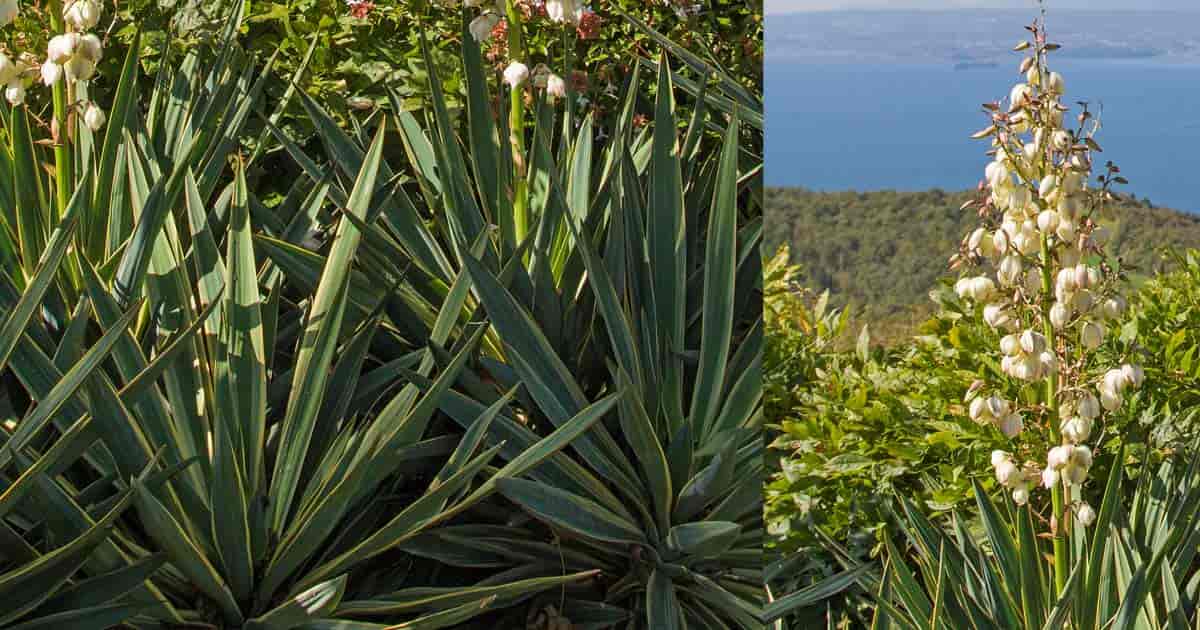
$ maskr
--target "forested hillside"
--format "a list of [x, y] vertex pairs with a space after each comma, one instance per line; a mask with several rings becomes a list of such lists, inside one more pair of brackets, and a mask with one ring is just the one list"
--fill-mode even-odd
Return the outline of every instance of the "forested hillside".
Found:
[[[975, 220], [972, 212], [959, 210], [969, 193], [934, 190], [922, 192], [844, 192], [826, 193], [794, 188], [768, 188], [766, 198], [766, 251], [772, 251], [783, 242], [790, 243], [792, 258], [802, 266], [802, 282], [811, 289], [830, 289], [835, 304], [851, 306], [856, 319], [887, 329], [903, 328], [921, 319], [931, 308], [928, 291], [947, 271], [947, 260]], [[1164, 250], [1200, 246], [1200, 216], [1132, 201], [1115, 206], [1105, 219], [1113, 230], [1112, 250], [1142, 275], [1172, 264]]]

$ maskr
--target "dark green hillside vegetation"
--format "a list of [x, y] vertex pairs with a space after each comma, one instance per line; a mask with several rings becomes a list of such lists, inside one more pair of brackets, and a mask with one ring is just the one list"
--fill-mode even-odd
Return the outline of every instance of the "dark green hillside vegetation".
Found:
[[[770, 251], [785, 242], [789, 244], [793, 261], [801, 265], [803, 285], [818, 291], [829, 289], [833, 306], [849, 306], [854, 319], [871, 323], [877, 337], [886, 330], [910, 331], [934, 309], [928, 295], [938, 279], [949, 275], [945, 263], [975, 220], [973, 212], [958, 209], [971, 195], [966, 192], [951, 193], [939, 190], [920, 192], [816, 192], [804, 189], [770, 188], [766, 190], [766, 220], [765, 243]], [[1113, 223], [1112, 253], [1121, 257], [1137, 278], [1172, 267], [1171, 259], [1162, 255], [1164, 248], [1183, 249], [1200, 246], [1200, 217], [1170, 209], [1156, 207], [1140, 202], [1115, 204], [1104, 216]]]

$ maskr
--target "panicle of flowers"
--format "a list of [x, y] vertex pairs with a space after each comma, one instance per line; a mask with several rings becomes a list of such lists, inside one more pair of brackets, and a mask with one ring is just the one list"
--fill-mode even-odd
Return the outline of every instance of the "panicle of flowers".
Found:
[[[1027, 445], [1029, 460], [1001, 450], [991, 456], [996, 478], [1018, 504], [1026, 504], [1034, 487], [1067, 489], [1087, 481], [1093, 450], [1086, 444], [1102, 414], [1120, 409], [1125, 393], [1142, 385], [1143, 370], [1132, 362], [1106, 368], [1097, 365], [1096, 351], [1127, 306], [1119, 291], [1120, 276], [1108, 262], [1103, 248], [1110, 235], [1098, 222], [1098, 210], [1113, 197], [1111, 185], [1126, 183], [1113, 163], [1106, 163], [1097, 187], [1088, 186], [1094, 155], [1102, 150], [1092, 137], [1099, 126], [1084, 102], [1073, 126], [1064, 121], [1065, 77], [1047, 68], [1047, 55], [1059, 46], [1048, 42], [1039, 23], [1028, 28], [1034, 37], [1017, 45], [1015, 51], [1031, 51], [1018, 66], [1023, 79], [1010, 89], [1006, 108], [1000, 102], [984, 105], [991, 124], [972, 137], [990, 140], [993, 160], [986, 166], [978, 197], [963, 206], [976, 210], [981, 223], [963, 239], [959, 252], [951, 260], [952, 268], [976, 268], [955, 282], [957, 296], [981, 309], [984, 322], [999, 333], [999, 366], [1004, 375], [1020, 382], [1047, 381], [1047, 401], [1024, 407], [999, 395], [1002, 383], [975, 382], [967, 393], [968, 415], [979, 424], [991, 424], [1011, 440], [1030, 428], [1051, 439], [1041, 457]], [[1083, 502], [1072, 506], [1077, 520], [1087, 526], [1095, 517], [1094, 510]], [[1046, 443], [1035, 438], [1024, 443]]]
[[[514, 90], [523, 89], [526, 83], [535, 90], [542, 91], [551, 102], [566, 97], [568, 90], [568, 81], [544, 63], [539, 63], [531, 69], [526, 63], [520, 60], [505, 59], [508, 53], [506, 40], [508, 27], [504, 4], [490, 0], [464, 0], [463, 5], [470, 8], [476, 8], [480, 11], [468, 22], [468, 30], [472, 38], [481, 43], [492, 43], [487, 58], [502, 67], [503, 83]], [[557, 23], [574, 26], [581, 39], [595, 38], [602, 21], [597, 15], [577, 0], [523, 0], [516, 4], [520, 18], [540, 17]]]

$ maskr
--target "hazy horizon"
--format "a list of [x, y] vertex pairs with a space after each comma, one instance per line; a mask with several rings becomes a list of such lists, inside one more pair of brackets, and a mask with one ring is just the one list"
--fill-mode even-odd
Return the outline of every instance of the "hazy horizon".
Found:
[[[853, 11], [947, 11], [976, 9], [981, 10], [1036, 10], [1040, 5], [1034, 0], [906, 0], [899, 2], [880, 0], [765, 0], [764, 13], [771, 14]], [[1047, 3], [1048, 10], [1090, 11], [1165, 12], [1179, 12], [1200, 13], [1200, 8], [1194, 0], [1149, 0], [1133, 8], [1125, 0], [1073, 0]]]

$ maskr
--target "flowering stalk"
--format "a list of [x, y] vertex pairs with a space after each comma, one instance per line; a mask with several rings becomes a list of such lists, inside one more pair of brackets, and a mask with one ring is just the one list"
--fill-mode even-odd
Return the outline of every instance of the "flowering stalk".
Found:
[[[526, 177], [526, 158], [524, 132], [525, 117], [524, 108], [523, 83], [528, 74], [528, 67], [524, 62], [525, 55], [523, 43], [522, 23], [520, 11], [515, 0], [505, 0], [508, 26], [507, 32], [509, 55], [512, 63], [509, 67], [512, 73], [506, 72], [506, 79], [511, 86], [510, 117], [510, 135], [513, 152], [514, 176], [513, 218], [514, 246], [519, 246], [524, 240], [528, 231], [528, 220], [527, 211], [528, 197]], [[523, 68], [525, 77], [517, 78]]]
[[1063, 127], [1063, 76], [1047, 68], [1047, 54], [1059, 46], [1047, 43], [1041, 24], [1032, 25], [1033, 41], [1022, 41], [1015, 50], [1035, 50], [1019, 67], [1025, 80], [1012, 88], [1007, 110], [997, 103], [986, 105], [992, 123], [973, 137], [991, 140], [994, 159], [987, 167], [980, 198], [967, 204], [977, 206], [982, 225], [966, 237], [951, 266], [992, 264], [995, 276], [962, 277], [954, 286], [960, 297], [981, 304], [984, 321], [1000, 333], [1001, 371], [1013, 380], [1045, 383], [1039, 402], [1023, 409], [994, 392], [985, 393], [986, 383], [977, 382], [968, 390], [969, 416], [978, 423], [990, 423], [1012, 440], [1025, 430], [1027, 416], [1051, 445], [1045, 453], [1033, 452], [1037, 443], [1018, 443], [1013, 453], [996, 450], [991, 457], [997, 480], [1020, 506], [1029, 502], [1031, 489], [1040, 484], [1050, 491], [1055, 583], [1060, 594], [1065, 587], [1069, 571], [1067, 515], [1073, 512], [1076, 521], [1086, 528], [1095, 518], [1095, 511], [1083, 501], [1072, 501], [1069, 494], [1085, 482], [1094, 456], [1086, 443], [1103, 411], [1119, 410], [1125, 390], [1138, 387], [1143, 379], [1141, 367], [1127, 363], [1098, 375], [1093, 352], [1102, 344], [1107, 324], [1119, 318], [1126, 305], [1117, 288], [1121, 276], [1108, 263], [1103, 249], [1108, 232], [1096, 222], [1098, 210], [1112, 197], [1111, 184], [1126, 182], [1110, 162], [1097, 190], [1087, 187], [1093, 152], [1101, 150], [1092, 137], [1097, 127], [1084, 104], [1076, 129]]
[[[72, 193], [71, 188], [73, 181], [73, 157], [69, 142], [68, 111], [68, 96], [67, 81], [57, 81], [52, 84], [53, 106], [53, 114], [52, 133], [54, 142], [57, 216], [56, 221], [65, 215]], [[56, 33], [65, 33], [62, 5], [59, 0], [51, 0], [49, 6], [52, 31]]]

